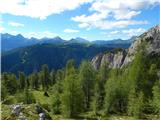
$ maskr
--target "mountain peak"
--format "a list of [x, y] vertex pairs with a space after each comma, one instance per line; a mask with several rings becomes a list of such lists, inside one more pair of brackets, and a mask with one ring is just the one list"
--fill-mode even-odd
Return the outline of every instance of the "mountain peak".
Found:
[[75, 37], [77, 38], [73, 38], [68, 41], [71, 43], [88, 43], [89, 41], [85, 39], [80, 37]]
[[56, 39], [62, 40], [62, 38], [58, 36], [57, 36], [53, 38]]
[[16, 37], [20, 38], [24, 38], [21, 34], [17, 34]]

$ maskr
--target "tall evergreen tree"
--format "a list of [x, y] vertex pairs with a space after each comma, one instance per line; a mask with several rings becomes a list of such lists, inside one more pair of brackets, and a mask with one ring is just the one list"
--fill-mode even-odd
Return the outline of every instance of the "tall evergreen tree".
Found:
[[139, 118], [141, 115], [143, 108], [143, 93], [141, 92], [137, 94], [135, 91], [135, 89], [131, 90], [129, 95], [128, 102], [128, 114], [133, 116], [138, 119], [139, 119]]
[[69, 61], [66, 68], [66, 74], [65, 79], [63, 84], [64, 90], [63, 88], [62, 99], [62, 110], [65, 116], [70, 117], [74, 117], [78, 115], [76, 114], [79, 114], [83, 109], [83, 94], [80, 84], [79, 80], [78, 82], [76, 71], [73, 65], [71, 61]]
[[56, 82], [56, 73], [53, 69], [50, 73], [50, 77], [51, 85], [54, 85]]
[[39, 77], [37, 71], [34, 71], [31, 76], [32, 86], [33, 89], [38, 89], [39, 87], [40, 82], [39, 81]]
[[17, 79], [15, 75], [10, 73], [3, 73], [2, 76], [2, 82], [5, 87], [6, 91], [10, 94], [15, 94], [18, 89], [18, 83]]
[[19, 72], [19, 86], [21, 90], [24, 90], [26, 86], [26, 77], [24, 73], [23, 72]]
[[155, 113], [160, 115], [160, 82], [158, 81], [157, 83], [159, 84], [155, 84], [153, 87], [153, 91], [152, 92], [153, 94], [152, 105], [154, 109], [154, 111]]
[[103, 107], [105, 95], [105, 85], [107, 78], [108, 80], [109, 69], [107, 63], [105, 63], [100, 67], [100, 71], [99, 69], [98, 74], [95, 87], [95, 91], [94, 94], [95, 92], [94, 101], [97, 103], [94, 105], [97, 105], [97, 107], [95, 106], [98, 110], [102, 109]]
[[42, 86], [44, 90], [48, 90], [49, 86], [51, 82], [50, 81], [49, 69], [47, 65], [45, 65], [47, 64], [43, 65], [40, 73], [41, 83], [42, 81]]
[[79, 78], [81, 82], [82, 89], [85, 97], [85, 109], [89, 109], [90, 108], [91, 98], [93, 97], [94, 93], [95, 78], [94, 73], [93, 67], [91, 66], [90, 62], [86, 61], [83, 61], [81, 65], [80, 66]]
[[8, 95], [8, 92], [6, 86], [5, 87], [3, 80], [1, 83], [1, 99], [2, 101], [6, 99]]

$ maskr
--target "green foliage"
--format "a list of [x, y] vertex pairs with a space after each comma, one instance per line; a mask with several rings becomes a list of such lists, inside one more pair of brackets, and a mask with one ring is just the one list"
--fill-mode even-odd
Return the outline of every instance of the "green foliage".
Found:
[[56, 92], [55, 92], [52, 99], [52, 109], [54, 114], [60, 114], [61, 112], [61, 104], [60, 93]]
[[2, 85], [4, 85], [4, 91], [5, 93], [5, 89], [9, 94], [15, 94], [18, 89], [18, 84], [17, 79], [15, 75], [10, 73], [9, 74], [5, 73], [3, 73], [2, 76]]
[[22, 90], [24, 90], [26, 86], [26, 78], [24, 73], [23, 72], [19, 72], [19, 88]]
[[81, 83], [82, 88], [85, 98], [84, 103], [85, 101], [85, 109], [89, 109], [90, 107], [90, 105], [91, 99], [94, 94], [94, 93], [95, 77], [93, 68], [90, 63], [91, 62], [85, 61], [83, 61], [80, 66], [79, 75], [79, 79]]
[[[80, 44], [69, 44], [71, 45], [66, 44], [62, 45], [46, 44], [35, 44], [37, 45], [30, 46], [23, 48], [15, 50], [11, 52], [8, 51], [7, 54], [3, 54], [2, 57], [2, 72], [7, 71], [5, 72], [9, 72], [11, 69], [13, 73], [17, 74], [19, 72], [17, 71], [22, 71], [26, 74], [31, 74], [32, 72], [35, 68], [36, 68], [38, 72], [43, 64], [47, 64], [51, 70], [53, 68], [56, 70], [60, 69], [65, 66], [67, 62], [69, 59], [73, 59], [76, 61], [76, 65], [78, 65], [82, 62], [81, 61], [86, 59], [88, 60], [92, 58], [99, 53], [113, 49], [112, 47], [100, 46], [94, 46], [96, 45], [88, 46]], [[22, 64], [22, 60], [24, 59], [24, 54], [25, 56], [25, 59], [27, 61]], [[29, 54], [25, 55], [25, 54], [27, 50], [27, 53]]]
[[136, 118], [140, 118], [141, 114], [142, 114], [143, 106], [143, 98], [144, 96], [142, 92], [138, 93], [135, 92], [135, 90], [131, 90], [129, 95], [128, 102], [128, 114], [131, 115], [132, 115]]
[[[158, 54], [147, 55], [143, 50], [137, 51], [137, 53], [132, 63], [125, 67], [121, 69], [109, 69], [107, 63], [104, 63], [98, 70], [94, 70], [90, 62], [88, 61], [83, 61], [78, 69], [75, 68], [76, 64], [74, 60], [68, 61], [66, 67], [62, 69], [55, 71], [54, 70], [50, 71], [47, 65], [43, 65], [41, 71], [35, 71], [27, 77], [23, 72], [19, 72], [19, 79], [14, 74], [8, 73], [2, 73], [2, 98], [4, 104], [12, 104], [16, 102], [23, 102], [27, 104], [35, 103], [36, 101], [42, 105], [47, 111], [53, 111], [54, 114], [63, 114], [67, 117], [80, 117], [81, 113], [90, 111], [92, 113], [91, 118], [95, 118], [103, 113], [111, 115], [112, 113], [119, 114], [127, 114], [134, 117], [135, 119], [139, 119], [142, 115], [150, 113], [160, 114], [160, 86], [158, 80], [158, 72], [160, 69], [160, 58]], [[44, 91], [50, 95], [48, 97], [44, 96]], [[14, 99], [10, 99], [12, 94], [13, 96]], [[17, 101], [15, 99], [16, 97]]]
[[121, 73], [122, 72], [118, 69], [115, 69], [110, 72], [109, 78], [106, 83], [105, 88], [106, 95], [105, 96], [105, 102], [104, 106], [105, 112], [106, 114], [111, 113], [120, 113], [118, 112], [122, 113], [125, 112], [126, 108], [127, 96], [127, 94], [125, 90], [126, 90], [124, 86], [125, 86], [125, 83], [123, 83], [123, 80], [120, 75]]
[[2, 101], [5, 100], [5, 99], [8, 95], [7, 89], [5, 85], [3, 84], [1, 84], [1, 99]]
[[157, 85], [156, 83], [153, 88], [153, 92], [152, 90], [153, 96], [152, 105], [154, 109], [154, 111], [156, 114], [160, 114], [160, 84], [159, 81]]
[[50, 73], [50, 77], [51, 85], [54, 85], [56, 82], [56, 73], [53, 69]]
[[63, 87], [64, 87], [62, 95], [62, 110], [63, 114], [67, 117], [76, 117], [83, 109], [83, 94], [80, 84], [79, 79], [78, 81], [76, 71], [72, 63], [72, 61], [69, 61], [67, 65], [65, 80], [64, 79]]
[[48, 66], [45, 64], [44, 66], [43, 64], [40, 74], [41, 81], [43, 89], [44, 90], [48, 90], [49, 86], [51, 83], [50, 79], [49, 70]]
[[109, 75], [109, 70], [108, 65], [109, 64], [105, 63], [100, 67], [99, 73], [98, 71], [97, 83], [95, 84], [97, 84], [95, 88], [95, 96], [96, 98], [94, 99], [97, 99], [98, 106], [97, 106], [99, 110], [102, 109], [104, 103], [105, 93], [105, 84], [107, 80]]
[[32, 83], [31, 84], [33, 89], [38, 89], [39, 87], [39, 85], [40, 83], [38, 74], [35, 70], [31, 75], [31, 81]]
[[35, 98], [33, 94], [30, 90], [26, 89], [25, 89], [23, 93], [24, 94], [18, 94], [16, 95], [17, 101], [18, 102], [23, 102], [25, 104], [31, 104], [36, 102]]
[[27, 89], [26, 88], [24, 95], [25, 93], [24, 98], [24, 103], [27, 104], [31, 104], [36, 102], [34, 95]]

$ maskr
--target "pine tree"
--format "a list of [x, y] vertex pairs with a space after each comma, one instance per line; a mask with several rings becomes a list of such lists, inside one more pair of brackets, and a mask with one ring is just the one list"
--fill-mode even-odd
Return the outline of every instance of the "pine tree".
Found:
[[152, 105], [155, 111], [155, 113], [160, 115], [160, 85], [159, 80], [157, 85], [156, 83], [153, 87], [153, 91], [152, 92], [153, 94]]
[[48, 90], [49, 86], [51, 82], [50, 81], [49, 69], [47, 65], [45, 65], [47, 64], [43, 65], [40, 73], [40, 76], [42, 84], [43, 90]]
[[38, 89], [39, 87], [39, 83], [40, 85], [39, 81], [39, 77], [37, 72], [35, 71], [34, 71], [31, 76], [32, 86], [33, 89]]
[[2, 82], [5, 87], [5, 88], [9, 94], [15, 94], [17, 92], [18, 88], [18, 84], [16, 76], [13, 74], [3, 73], [2, 76]]
[[71, 61], [69, 61], [66, 68], [66, 74], [65, 79], [63, 84], [64, 90], [63, 88], [62, 99], [62, 112], [63, 112], [65, 116], [70, 117], [74, 117], [78, 115], [83, 109], [83, 93], [81, 88], [80, 83], [77, 78], [76, 70], [75, 69], [73, 65], [72, 67], [73, 63], [71, 66]]
[[54, 85], [56, 82], [56, 73], [53, 69], [50, 74], [50, 80], [51, 78], [50, 82], [51, 80], [51, 85]]
[[36, 101], [34, 95], [28, 90], [30, 89], [25, 89], [24, 94], [23, 102], [26, 104], [29, 104], [37, 102]]
[[61, 112], [61, 103], [60, 94], [57, 90], [54, 94], [52, 101], [53, 113], [56, 114], [60, 114]]
[[26, 78], [24, 73], [23, 72], [19, 72], [19, 86], [21, 90], [24, 90], [26, 86]]
[[100, 68], [100, 71], [99, 69], [97, 78], [96, 82], [97, 81], [95, 86], [95, 90], [94, 94], [95, 92], [94, 101], [97, 103], [94, 105], [98, 105], [94, 107], [98, 108], [96, 109], [99, 110], [103, 108], [103, 107], [105, 95], [105, 85], [106, 81], [108, 78], [109, 71], [108, 66], [105, 62]]
[[128, 110], [127, 110], [129, 115], [131, 115], [138, 119], [141, 115], [143, 107], [143, 96], [144, 96], [142, 92], [141, 92], [137, 94], [136, 95], [135, 89], [132, 89], [130, 92], [128, 99]]
[[82, 88], [85, 98], [85, 109], [89, 109], [90, 108], [91, 98], [93, 97], [94, 91], [95, 79], [93, 67], [91, 65], [88, 61], [83, 61], [81, 65], [80, 66], [79, 79], [81, 83]]
[[6, 99], [8, 95], [7, 89], [5, 85], [4, 86], [4, 82], [1, 82], [1, 99], [2, 101]]

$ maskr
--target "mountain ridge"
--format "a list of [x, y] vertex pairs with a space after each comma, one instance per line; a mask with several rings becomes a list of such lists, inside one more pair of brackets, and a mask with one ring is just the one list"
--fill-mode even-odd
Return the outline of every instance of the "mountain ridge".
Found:
[[92, 64], [95, 69], [97, 69], [105, 63], [109, 63], [109, 67], [112, 68], [122, 68], [126, 66], [131, 63], [134, 59], [136, 54], [139, 50], [139, 47], [145, 44], [145, 48], [143, 48], [147, 53], [148, 54], [160, 54], [160, 25], [156, 25], [156, 26], [151, 28], [142, 34], [138, 37], [136, 37], [136, 39], [127, 50], [120, 50], [115, 53], [111, 52], [106, 53], [97, 55], [98, 56], [93, 57], [93, 59], [91, 61]]
[[22, 34], [13, 35], [6, 33], [2, 34], [1, 35], [2, 46], [1, 49], [2, 51], [6, 51], [21, 47], [29, 46], [30, 45], [34, 45], [40, 43], [40, 44], [44, 43], [59, 44], [71, 44], [75, 43], [80, 44], [90, 44], [103, 46], [107, 46], [109, 47], [111, 45], [116, 47], [117, 45], [121, 45], [118, 47], [122, 47], [124, 46], [125, 48], [129, 47], [129, 46], [133, 41], [129, 40], [131, 39], [125, 40], [120, 39], [110, 40], [98, 40], [90, 41], [83, 38], [78, 37], [70, 39], [71, 40], [65, 40], [58, 36], [57, 36], [53, 38], [42, 38], [40, 39], [32, 37], [30, 38], [26, 38], [21, 35]]

